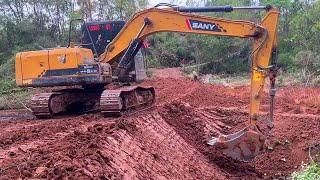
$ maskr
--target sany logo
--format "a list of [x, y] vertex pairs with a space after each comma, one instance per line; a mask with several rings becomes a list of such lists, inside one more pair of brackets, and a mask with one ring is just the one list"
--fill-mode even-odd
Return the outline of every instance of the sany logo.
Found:
[[215, 23], [211, 23], [199, 21], [190, 19], [186, 19], [187, 27], [188, 25], [189, 30], [201, 30], [210, 31], [221, 32], [221, 30], [218, 26], [217, 27]]
[[200, 29], [207, 30], [211, 30], [216, 26], [212, 24], [198, 23], [193, 23], [192, 26], [193, 29]]

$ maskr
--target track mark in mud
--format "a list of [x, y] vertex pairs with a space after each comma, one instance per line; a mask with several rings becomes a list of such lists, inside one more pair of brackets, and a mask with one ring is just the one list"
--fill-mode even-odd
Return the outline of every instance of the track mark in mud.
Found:
[[[219, 179], [224, 179], [224, 173], [210, 163], [192, 146], [179, 136], [171, 126], [165, 122], [159, 114], [156, 112], [152, 114], [131, 119], [121, 119], [117, 122], [106, 124], [98, 123], [88, 127], [86, 131], [75, 131], [66, 135], [58, 140], [62, 142], [53, 142], [50, 144], [46, 144], [32, 151], [32, 158], [20, 161], [33, 162], [34, 166], [23, 165], [22, 169], [29, 168], [26, 170], [34, 176], [35, 169], [42, 166], [47, 167], [47, 171], [46, 178], [74, 177], [79, 178], [97, 178], [106, 177], [110, 178], [116, 175], [115, 179], [177, 179], [183, 177], [190, 179], [194, 178], [198, 179], [203, 178], [208, 179], [213, 176]], [[29, 173], [23, 173], [24, 177]]]
[[31, 120], [35, 118], [34, 117], [31, 113], [30, 111], [26, 110], [2, 110], [0, 114], [0, 122], [2, 121], [6, 122], [7, 121], [12, 121], [16, 120], [27, 119]]

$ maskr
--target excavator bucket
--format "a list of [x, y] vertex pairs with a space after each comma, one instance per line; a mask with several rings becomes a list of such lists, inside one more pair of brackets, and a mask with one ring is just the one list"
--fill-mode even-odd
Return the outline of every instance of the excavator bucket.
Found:
[[236, 159], [242, 161], [250, 161], [254, 159], [259, 153], [262, 149], [263, 148], [264, 140], [263, 135], [259, 132], [248, 127], [247, 127], [236, 133], [228, 135], [224, 135], [222, 134], [217, 137], [213, 137], [208, 143], [208, 145], [211, 145], [216, 147], [220, 149], [226, 155], [234, 159]]

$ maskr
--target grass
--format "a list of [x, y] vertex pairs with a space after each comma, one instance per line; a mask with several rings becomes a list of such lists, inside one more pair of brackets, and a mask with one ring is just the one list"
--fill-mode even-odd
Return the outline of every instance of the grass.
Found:
[[[203, 82], [208, 83], [217, 84], [226, 86], [235, 87], [243, 85], [250, 85], [250, 73], [248, 72], [246, 73], [242, 73], [233, 75], [223, 74], [211, 74], [201, 75], [202, 78], [201, 78]], [[288, 73], [280, 72], [282, 73], [278, 73], [278, 76], [276, 82], [277, 86], [306, 86], [304, 87], [313, 86], [320, 86], [320, 76], [313, 76], [309, 78], [311, 79], [305, 80], [299, 71], [298, 73]], [[190, 68], [186, 68], [183, 74], [187, 77], [191, 75], [193, 70], [197, 72], [197, 70], [194, 67]], [[269, 83], [269, 77], [266, 77], [266, 83]]]
[[0, 110], [15, 109], [21, 109], [25, 108], [29, 106], [31, 102], [31, 95], [33, 91], [31, 89], [27, 89], [25, 90], [20, 90], [9, 92], [3, 93], [5, 94], [0, 94]]
[[288, 73], [282, 72], [278, 74], [277, 83], [283, 86], [319, 86], [320, 84], [320, 76], [315, 75], [307, 77], [302, 73], [298, 71], [296, 72], [286, 72]]
[[13, 57], [7, 61], [3, 64], [0, 65], [0, 110], [13, 109], [20, 109], [25, 108], [24, 105], [28, 106], [30, 103], [32, 90], [28, 89], [23, 89], [19, 88], [16, 86], [14, 70], [14, 62], [15, 58]]
[[250, 79], [244, 75], [243, 74], [235, 76], [225, 75], [221, 74], [223, 75], [212, 75], [209, 79], [209, 83], [218, 84], [226, 86], [233, 87], [245, 85], [249, 85], [250, 83]]
[[291, 175], [293, 180], [320, 180], [320, 164], [316, 163], [317, 162], [312, 162], [312, 163], [308, 165], [304, 164], [302, 164], [302, 169], [301, 171], [292, 173], [292, 175]]
[[[309, 74], [304, 73], [300, 70], [292, 71], [285, 72], [280, 70], [278, 73], [278, 76], [276, 82], [278, 86], [319, 86], [320, 84], [320, 76], [315, 73]], [[206, 77], [205, 81], [206, 83], [210, 83], [230, 86], [249, 85], [250, 83], [250, 72], [246, 72], [242, 73], [233, 75], [223, 74], [215, 74], [205, 75]], [[186, 65], [183, 69], [184, 74], [188, 77], [193, 71], [198, 72], [200, 66], [205, 66], [209, 63], [202, 63], [204, 64], [194, 65]], [[269, 77], [266, 77], [266, 81], [268, 82]]]
[[[200, 78], [201, 82], [213, 84], [216, 84], [230, 87], [234, 87], [246, 85], [250, 85], [250, 79], [248, 75], [242, 74], [231, 76], [232, 75], [220, 74], [216, 75], [210, 74], [206, 74], [208, 75], [201, 75]], [[188, 77], [192, 74], [191, 73], [189, 74], [185, 74], [186, 77]]]
[[153, 76], [153, 72], [148, 69], [146, 69], [146, 74], [148, 78], [151, 78]]

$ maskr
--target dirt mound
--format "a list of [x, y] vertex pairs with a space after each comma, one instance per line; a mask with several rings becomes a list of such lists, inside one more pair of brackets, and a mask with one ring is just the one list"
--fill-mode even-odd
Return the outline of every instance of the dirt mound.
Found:
[[156, 95], [156, 105], [162, 105], [179, 99], [190, 104], [195, 107], [216, 106], [228, 107], [243, 106], [243, 105], [248, 106], [250, 101], [249, 100], [249, 94], [250, 90], [248, 87], [242, 86], [234, 88], [228, 88], [221, 86], [196, 82], [183, 78], [152, 78], [141, 83], [141, 85], [151, 86], [155, 87]]
[[[206, 142], [213, 136], [234, 132], [243, 127], [243, 123], [248, 120], [249, 90], [248, 86], [233, 88], [198, 83], [182, 78], [164, 78], [158, 77], [142, 82], [141, 84], [155, 87], [157, 98], [154, 107], [125, 113], [122, 118], [111, 119], [102, 117], [100, 113], [42, 121], [43, 120], [26, 120], [25, 116], [21, 116], [21, 121], [0, 121], [0, 179], [28, 178], [81, 179], [242, 179], [265, 179], [285, 177], [293, 171], [298, 170], [301, 161], [308, 162], [308, 147], [317, 142], [320, 137], [319, 131], [320, 123], [318, 100], [319, 88], [280, 88], [276, 102], [275, 127], [267, 145], [273, 150], [264, 150], [253, 162], [245, 163], [238, 162], [226, 157], [216, 149], [207, 145]], [[269, 101], [267, 95], [262, 107], [263, 111], [267, 112]], [[293, 98], [287, 95], [296, 93]]]
[[190, 93], [197, 87], [197, 83], [193, 81], [187, 80], [183, 78], [176, 79], [174, 78], [152, 78], [141, 83], [141, 85], [151, 86], [155, 87], [156, 99], [156, 103], [157, 105], [161, 105], [166, 103], [171, 102], [174, 100], [185, 97], [185, 95]]
[[235, 176], [245, 176], [256, 177], [260, 174], [254, 170], [254, 168], [227, 157], [214, 147], [206, 145], [207, 143], [212, 137], [216, 137], [221, 133], [225, 134], [229, 133], [239, 125], [240, 125], [246, 120], [246, 113], [240, 112], [235, 109], [230, 109], [218, 107], [210, 107], [194, 109], [188, 104], [177, 101], [170, 104], [167, 104], [161, 112], [161, 115], [168, 124], [175, 128], [176, 132], [190, 144], [196, 148], [211, 164], [216, 164], [223, 170]]
[[73, 179], [86, 179], [90, 178], [111, 179], [178, 179], [182, 177], [186, 179], [198, 179], [202, 178], [209, 179], [213, 177], [220, 179], [225, 179], [226, 175], [214, 164], [209, 163], [203, 155], [194, 147], [177, 134], [174, 128], [169, 125], [157, 112], [150, 112], [148, 115], [140, 116], [133, 118], [119, 119], [115, 122], [109, 122], [103, 121], [94, 124], [87, 122], [84, 127], [75, 130], [58, 139], [27, 149], [23, 152], [18, 152], [2, 161], [2, 164], [11, 164], [14, 162], [18, 164], [17, 166], [8, 166], [2, 170], [3, 173], [2, 178], [16, 178], [21, 172], [21, 177], [46, 178], [60, 179], [66, 177]]

